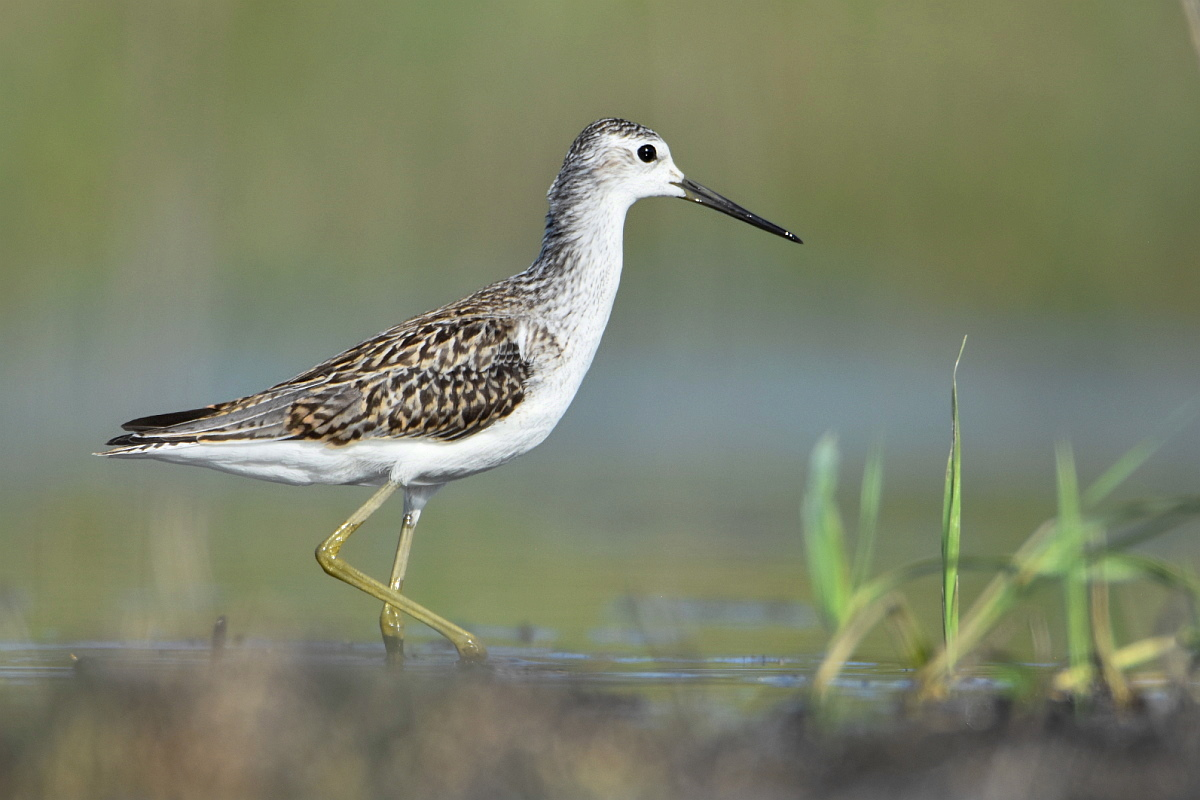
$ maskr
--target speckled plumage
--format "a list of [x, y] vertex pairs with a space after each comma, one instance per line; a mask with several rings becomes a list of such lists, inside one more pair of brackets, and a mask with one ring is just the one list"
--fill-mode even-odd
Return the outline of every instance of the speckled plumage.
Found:
[[497, 314], [498, 308], [482, 306], [477, 295], [421, 316], [386, 331], [293, 378], [254, 395], [196, 410], [189, 419], [158, 427], [152, 417], [133, 421], [124, 427], [137, 432], [110, 440], [109, 445], [132, 446], [198, 442], [263, 441], [290, 439], [321, 441], [337, 448], [365, 438], [425, 438], [449, 442], [471, 434], [510, 414], [521, 402], [532, 367], [530, 358], [523, 356], [516, 340], [517, 323]]

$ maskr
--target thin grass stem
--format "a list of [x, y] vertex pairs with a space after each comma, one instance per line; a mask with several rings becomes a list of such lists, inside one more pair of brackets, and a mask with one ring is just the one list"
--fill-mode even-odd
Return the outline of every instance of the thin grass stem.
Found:
[[849, 613], [850, 589], [845, 540], [845, 532], [836, 503], [837, 476], [839, 467], [839, 455], [836, 437], [831, 434], [824, 434], [814, 447], [810, 461], [809, 481], [802, 504], [803, 538], [810, 581], [815, 601], [824, 622], [832, 630], [838, 630], [844, 623]]
[[953, 671], [958, 658], [957, 639], [959, 624], [959, 564], [961, 541], [961, 438], [957, 392], [957, 371], [967, 342], [965, 335], [952, 372], [951, 410], [952, 414], [952, 445], [947, 465], [943, 505], [942, 548], [943, 573], [942, 578], [943, 635], [948, 670]]
[[872, 449], [865, 464], [860, 493], [860, 513], [854, 563], [851, 575], [851, 587], [855, 588], [860, 586], [868, 579], [877, 536], [879, 512], [881, 504], [883, 475], [882, 466], [883, 458], [882, 445], [876, 444]]
[[1159, 449], [1175, 435], [1192, 423], [1200, 413], [1200, 395], [1191, 399], [1175, 411], [1163, 422], [1158, 430], [1135, 445], [1121, 457], [1087, 488], [1083, 495], [1082, 502], [1084, 508], [1092, 508], [1108, 497], [1111, 492], [1151, 458]]
[[1081, 503], [1072, 449], [1068, 443], [1060, 441], [1056, 447], [1056, 473], [1058, 500], [1058, 514], [1056, 528], [1056, 536], [1064, 563], [1063, 587], [1066, 613], [1068, 660], [1071, 669], [1083, 673], [1091, 667], [1094, 652], [1090, 619], [1088, 585], [1089, 573], [1086, 555], [1087, 535], [1081, 511]]

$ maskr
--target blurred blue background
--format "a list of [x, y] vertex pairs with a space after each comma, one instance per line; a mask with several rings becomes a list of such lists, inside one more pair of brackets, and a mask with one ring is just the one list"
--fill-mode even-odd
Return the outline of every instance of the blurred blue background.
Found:
[[[384, 328], [524, 268], [537, 252], [547, 189], [573, 136], [596, 117], [624, 116], [657, 129], [687, 174], [805, 238], [801, 248], [684, 203], [646, 200], [629, 213], [623, 286], [594, 368], [557, 432], [536, 452], [496, 472], [447, 488], [425, 513], [407, 588], [416, 599], [481, 632], [530, 622], [563, 647], [609, 646], [625, 620], [622, 597], [804, 602], [798, 512], [808, 450], [824, 430], [841, 432], [849, 508], [867, 447], [882, 439], [887, 454], [880, 563], [936, 554], [949, 419], [949, 374], [963, 334], [970, 337], [959, 379], [964, 431], [965, 552], [1003, 553], [1053, 511], [1053, 440], [1071, 440], [1086, 481], [1200, 390], [1196, 351], [1200, 286], [1200, 66], [1178, 3], [668, 2], [478, 4], [9, 0], [0, 25], [0, 399], [5, 457], [0, 462], [0, 637], [46, 639], [200, 637], [220, 612], [241, 635], [373, 639], [377, 604], [319, 573], [311, 549], [367, 497], [367, 489], [284, 487], [157, 463], [112, 463], [89, 457], [127, 419], [241, 396], [286, 378]], [[756, 632], [679, 621], [690, 648], [787, 652], [817, 646], [816, 632], [792, 624]], [[1132, 495], [1195, 491], [1200, 439], [1194, 430], [1175, 439], [1126, 491]], [[347, 549], [351, 561], [385, 575], [399, 521], [399, 503], [378, 515]], [[1186, 534], [1157, 547], [1190, 562], [1200, 549]]]

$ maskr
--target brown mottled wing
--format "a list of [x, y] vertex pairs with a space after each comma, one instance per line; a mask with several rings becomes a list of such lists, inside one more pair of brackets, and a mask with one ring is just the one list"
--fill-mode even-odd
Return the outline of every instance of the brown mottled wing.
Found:
[[[203, 409], [135, 420], [125, 425], [135, 433], [113, 439], [110, 444], [307, 439], [341, 445], [367, 438], [425, 438], [450, 441], [474, 434], [510, 414], [523, 401], [531, 364], [520, 353], [515, 322], [504, 318], [430, 314], [393, 328], [287, 381], [258, 394]], [[161, 427], [153, 424], [160, 420], [169, 423]]]
[[521, 355], [512, 321], [488, 318], [438, 319], [413, 325], [397, 334], [379, 336], [298, 377], [295, 381], [329, 380], [322, 390], [292, 403], [286, 426], [293, 438], [320, 439], [339, 444], [370, 437], [458, 439], [478, 431], [511, 413], [524, 398], [524, 389], [531, 365]]

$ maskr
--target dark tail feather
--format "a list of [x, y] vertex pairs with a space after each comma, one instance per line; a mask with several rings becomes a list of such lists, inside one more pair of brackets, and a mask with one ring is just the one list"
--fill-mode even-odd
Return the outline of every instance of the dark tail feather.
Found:
[[288, 438], [287, 417], [295, 400], [311, 390], [310, 385], [291, 385], [237, 400], [189, 410], [135, 419], [125, 423], [121, 428], [132, 433], [114, 438], [109, 444], [115, 446], [154, 444], [186, 444], [201, 441], [232, 441]]
[[135, 434], [127, 434], [115, 437], [106, 442], [106, 446], [121, 446], [137, 444], [139, 443]]
[[[215, 405], [202, 408], [151, 416], [135, 419], [125, 423], [121, 426], [123, 430], [137, 432], [159, 429], [183, 423], [190, 422], [212, 416], [216, 411]], [[108, 444], [124, 444], [120, 440], [129, 437], [118, 437]]]

